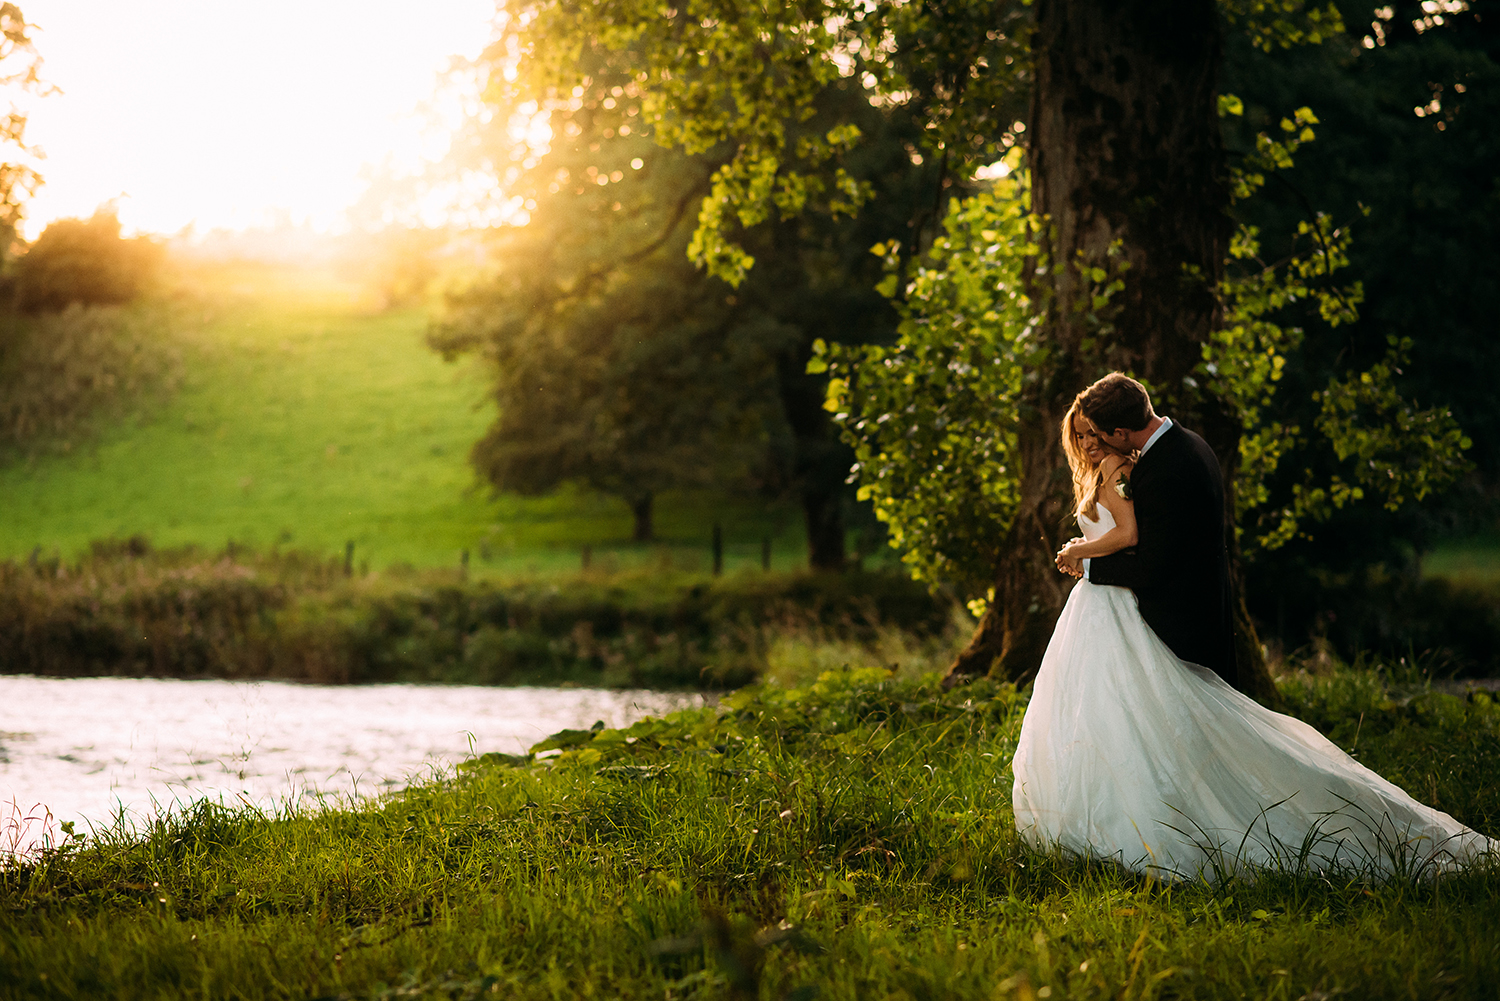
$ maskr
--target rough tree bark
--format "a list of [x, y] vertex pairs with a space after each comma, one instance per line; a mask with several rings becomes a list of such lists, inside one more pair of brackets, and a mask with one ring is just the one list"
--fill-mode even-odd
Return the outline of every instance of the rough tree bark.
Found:
[[[1221, 277], [1231, 225], [1217, 110], [1217, 77], [1221, 47], [1217, 8], [1211, 0], [1037, 0], [1033, 54], [1035, 73], [1028, 135], [1033, 208], [1046, 219], [1046, 264], [1031, 279], [1047, 303], [1048, 356], [1024, 395], [1019, 446], [1023, 472], [1020, 506], [995, 574], [995, 597], [971, 641], [949, 670], [949, 684], [983, 673], [1024, 683], [1033, 676], [1072, 582], [1054, 569], [1053, 554], [1076, 530], [1071, 518], [1071, 483], [1059, 440], [1059, 422], [1077, 392], [1110, 369], [1130, 371], [1148, 383], [1158, 408], [1202, 434], [1225, 464], [1226, 483], [1231, 485], [1240, 429], [1201, 401], [1190, 376], [1220, 312], [1212, 289]], [[1110, 270], [1125, 283], [1110, 303], [1109, 328], [1099, 328], [1088, 305], [1092, 290], [1077, 267], [1081, 263]], [[1252, 693], [1273, 692], [1252, 629], [1236, 643], [1252, 663], [1239, 665]]]

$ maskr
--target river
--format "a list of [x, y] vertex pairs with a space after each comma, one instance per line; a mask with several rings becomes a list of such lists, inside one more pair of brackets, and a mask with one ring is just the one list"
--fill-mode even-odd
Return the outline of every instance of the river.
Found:
[[610, 727], [705, 702], [698, 694], [568, 688], [392, 685], [322, 686], [280, 682], [103, 678], [69, 679], [4, 676], [0, 678], [0, 853], [24, 851], [57, 836], [60, 821], [75, 821], [77, 830], [110, 823], [122, 813], [134, 825], [164, 810], [202, 798], [274, 809], [376, 795], [453, 765], [475, 751], [521, 752], [550, 733], [603, 720]]

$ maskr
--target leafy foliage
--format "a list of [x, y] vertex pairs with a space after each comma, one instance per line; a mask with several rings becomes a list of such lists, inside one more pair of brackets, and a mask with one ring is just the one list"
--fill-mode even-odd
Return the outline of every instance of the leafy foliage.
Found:
[[[952, 203], [944, 230], [903, 290], [898, 343], [888, 347], [825, 346], [809, 368], [830, 373], [828, 404], [856, 450], [861, 489], [890, 527], [890, 540], [920, 579], [956, 581], [967, 595], [982, 595], [1016, 501], [1020, 466], [1013, 446], [1022, 380], [1046, 346], [1036, 339], [1037, 310], [1029, 298], [1024, 270], [1037, 259], [1033, 222], [1025, 215], [1025, 172], [1017, 169], [986, 192]], [[1321, 484], [1309, 469], [1290, 504], [1271, 508], [1268, 482], [1286, 451], [1299, 445], [1301, 428], [1275, 418], [1285, 410], [1276, 393], [1288, 356], [1300, 350], [1305, 330], [1284, 321], [1289, 307], [1310, 301], [1329, 330], [1357, 320], [1361, 285], [1335, 286], [1327, 278], [1347, 265], [1351, 235], [1321, 214], [1298, 225], [1306, 246], [1287, 260], [1270, 265], [1259, 259], [1258, 231], [1244, 225], [1231, 246], [1232, 259], [1249, 264], [1224, 282], [1225, 321], [1205, 347], [1199, 378], [1223, 405], [1235, 408], [1243, 428], [1235, 496], [1242, 529], [1259, 524], [1262, 532], [1247, 541], [1272, 549], [1369, 492], [1391, 509], [1450, 485], [1466, 469], [1461, 453], [1470, 443], [1446, 410], [1416, 407], [1398, 393], [1395, 382], [1407, 344], [1392, 343], [1390, 355], [1367, 370], [1330, 374], [1314, 424], [1318, 442], [1346, 466]], [[1239, 184], [1247, 194], [1265, 185], [1265, 171], [1291, 165], [1297, 146], [1311, 140], [1311, 110], [1302, 109], [1284, 123], [1285, 141], [1262, 136], [1254, 174], [1243, 172]], [[1085, 301], [1099, 325], [1118, 282], [1102, 267], [1079, 272], [1096, 290]], [[899, 261], [892, 254], [885, 293], [898, 295]]]
[[[860, 497], [871, 501], [878, 517], [888, 525], [889, 540], [919, 579], [957, 581], [967, 594], [981, 593], [988, 585], [1000, 541], [1016, 507], [1019, 472], [1014, 438], [1023, 366], [1038, 349], [1035, 314], [1022, 276], [1025, 259], [1035, 251], [1024, 206], [1025, 176], [1013, 172], [988, 191], [951, 203], [942, 234], [918, 262], [898, 304], [901, 317], [896, 344], [886, 346], [820, 345], [808, 370], [829, 374], [827, 404], [855, 450]], [[877, 244], [890, 269], [881, 290], [894, 297], [900, 280], [898, 248]]]
[[[42, 183], [41, 176], [33, 165], [38, 153], [23, 140], [27, 119], [13, 103], [6, 113], [0, 115], [0, 149], [5, 150], [6, 162], [0, 162], [0, 262], [8, 261], [16, 252], [19, 226], [24, 214], [25, 201]], [[41, 61], [32, 43], [24, 15], [16, 3], [6, 2], [0, 5], [0, 88], [46, 92], [39, 76]]]
[[16, 265], [16, 305], [24, 313], [56, 312], [74, 303], [85, 305], [120, 305], [131, 302], [149, 288], [159, 268], [164, 253], [160, 245], [146, 236], [122, 240], [120, 223], [113, 209], [102, 209], [88, 220], [62, 219], [50, 223]]
[[1219, 6], [1228, 24], [1241, 30], [1256, 48], [1267, 51], [1290, 48], [1301, 45], [1317, 45], [1344, 32], [1342, 13], [1334, 2], [1321, 7], [1299, 0], [1219, 0]]
[[[1494, 294], [1494, 213], [1472, 210], [1492, 194], [1479, 162], [1490, 155], [1494, 106], [1474, 85], [1495, 76], [1494, 47], [1467, 11], [1430, 15], [1413, 3], [1372, 9], [1345, 3], [1344, 18], [1369, 33], [1331, 36], [1323, 45], [1260, 54], [1233, 43], [1227, 74], [1237, 112], [1226, 120], [1230, 148], [1242, 153], [1235, 172], [1242, 184], [1274, 184], [1274, 191], [1235, 206], [1257, 248], [1241, 258], [1228, 285], [1232, 325], [1244, 334], [1249, 277], [1281, 271], [1283, 287], [1306, 286], [1277, 307], [1278, 331], [1299, 344], [1289, 353], [1264, 341], [1265, 354], [1285, 358], [1274, 408], [1278, 415], [1247, 448], [1240, 503], [1261, 505], [1246, 531], [1271, 579], [1325, 567], [1341, 573], [1382, 561], [1403, 563], [1402, 544], [1422, 545], [1437, 507], [1420, 514], [1408, 500], [1430, 499], [1477, 469], [1492, 479], [1492, 397], [1487, 377], [1493, 341], [1474, 307]], [[1301, 337], [1303, 324], [1340, 323], [1342, 336]], [[1317, 102], [1318, 116], [1305, 107], [1289, 117], [1274, 110], [1307, 99]], [[1358, 280], [1338, 289], [1326, 276], [1344, 268]], [[1294, 542], [1284, 555], [1268, 562], [1266, 551]], [[1359, 239], [1349, 240], [1350, 224], [1333, 219], [1358, 219]], [[1303, 145], [1321, 117], [1318, 142]], [[1363, 497], [1380, 503], [1352, 505]]]
[[497, 489], [535, 495], [574, 480], [638, 504], [665, 490], [690, 486], [743, 484], [764, 476], [768, 446], [787, 433], [777, 394], [777, 358], [794, 334], [764, 312], [739, 308], [726, 285], [695, 270], [684, 254], [692, 230], [688, 207], [707, 180], [704, 165], [636, 138], [603, 138], [593, 131], [542, 159], [538, 169], [566, 179], [567, 189], [542, 193], [525, 227], [508, 227], [496, 233], [491, 273], [448, 295], [446, 310], [430, 331], [429, 342], [450, 355], [467, 349], [481, 352], [493, 374], [499, 419], [473, 451], [474, 464]]
[[1016, 76], [1023, 70], [1029, 19], [1024, 4], [983, 0], [883, 7], [852, 0], [824, 0], [781, 8], [752, 8], [725, 0], [661, 9], [642, 0], [621, 0], [579, 7], [547, 0], [509, 7], [501, 19], [502, 49], [513, 64], [508, 76], [517, 92], [535, 96], [537, 116], [571, 105], [592, 82], [585, 54], [599, 49], [629, 54], [633, 93], [639, 95], [641, 116], [659, 143], [695, 153], [729, 149], [701, 203], [691, 254], [712, 273], [738, 285], [756, 258], [736, 237], [739, 231], [776, 218], [787, 219], [813, 207], [836, 215], [854, 212], [874, 190], [841, 162], [863, 132], [850, 120], [808, 131], [822, 95], [841, 78], [858, 81], [882, 103], [902, 106], [925, 125], [921, 146], [960, 178], [1015, 142], [1010, 128], [1025, 109]]
[[[1491, 304], [1500, 295], [1493, 169], [1500, 129], [1494, 82], [1500, 80], [1493, 26], [1478, 5], [1456, 4], [1426, 10], [1418, 3], [1340, 3], [1351, 32], [1314, 47], [1265, 54], [1231, 42], [1225, 84], [1243, 99], [1244, 116], [1226, 123], [1229, 148], [1245, 151], [1255, 131], [1274, 131], [1282, 109], [1312, 102], [1321, 121], [1318, 141], [1299, 151], [1294, 165], [1268, 178], [1276, 196], [1243, 202], [1235, 212], [1264, 235], [1266, 259], [1281, 260], [1292, 254], [1297, 220], [1311, 218], [1311, 204], [1327, 212], [1337, 230], [1357, 222], [1357, 239], [1347, 247], [1348, 271], [1364, 289], [1359, 320], [1334, 337], [1311, 340], [1287, 363], [1281, 419], [1306, 429], [1335, 417], [1327, 392], [1334, 377], [1344, 388], [1334, 396], [1350, 399], [1359, 392], [1347, 376], [1384, 369], [1414, 414], [1408, 420], [1425, 431], [1433, 427], [1415, 413], [1449, 414], [1473, 445], [1463, 451], [1474, 469], [1437, 504], [1386, 511], [1382, 503], [1335, 508], [1316, 534], [1315, 546], [1297, 538], [1274, 559], [1261, 558], [1268, 580], [1323, 566], [1341, 573], [1374, 562], [1403, 567], [1441, 532], [1460, 524], [1471, 530], [1491, 524], [1500, 417], [1492, 385], [1497, 356]], [[1297, 504], [1296, 490], [1310, 468], [1327, 486], [1335, 476], [1367, 493], [1374, 485], [1356, 481], [1351, 458], [1293, 443], [1280, 471], [1266, 482], [1274, 495], [1269, 510]], [[1288, 326], [1311, 320], [1311, 304], [1287, 311]], [[1454, 442], [1440, 437], [1440, 447], [1451, 454]]]
[[1311, 246], [1277, 267], [1258, 261], [1258, 231], [1243, 226], [1230, 250], [1236, 261], [1252, 261], [1260, 267], [1229, 276], [1224, 283], [1225, 323], [1205, 347], [1202, 374], [1224, 403], [1236, 407], [1247, 431], [1242, 439], [1235, 500], [1241, 533], [1253, 523], [1263, 531], [1251, 537], [1252, 549], [1276, 549], [1298, 535], [1310, 539], [1313, 523], [1327, 520], [1335, 510], [1373, 494], [1390, 511], [1452, 485], [1468, 467], [1461, 454], [1472, 443], [1444, 408], [1420, 409], [1400, 394], [1395, 381], [1412, 343], [1390, 338], [1388, 355], [1365, 371], [1329, 374], [1326, 388], [1312, 395], [1320, 407], [1313, 421], [1320, 444], [1345, 465], [1320, 484], [1310, 468], [1293, 487], [1291, 501], [1271, 508], [1268, 482], [1286, 453], [1307, 444], [1297, 424], [1263, 416], [1278, 403], [1276, 391], [1289, 354], [1301, 348], [1303, 329], [1276, 321], [1292, 305], [1310, 301], [1330, 329], [1356, 321], [1363, 290], [1359, 283], [1339, 289], [1321, 280], [1347, 265], [1350, 235], [1321, 214], [1299, 224], [1299, 235], [1312, 237]]
[[[1024, 371], [1035, 368], [1045, 347], [1035, 339], [1039, 312], [1029, 299], [1025, 268], [1036, 265], [1035, 226], [1024, 211], [1025, 174], [1018, 169], [984, 193], [953, 203], [944, 230], [904, 290], [898, 343], [890, 347], [828, 347], [811, 368], [830, 371], [829, 403], [856, 449], [861, 490], [891, 527], [890, 540], [921, 579], [957, 581], [966, 595], [981, 595], [1016, 500], [1020, 474], [1013, 438]], [[1259, 232], [1244, 224], [1231, 245], [1231, 260], [1249, 265], [1230, 272], [1221, 289], [1225, 321], [1203, 348], [1202, 383], [1243, 425], [1235, 497], [1241, 530], [1258, 524], [1253, 548], [1275, 548], [1369, 492], [1391, 510], [1451, 485], [1467, 468], [1461, 454], [1471, 443], [1443, 408], [1419, 408], [1400, 395], [1395, 382], [1410, 343], [1392, 342], [1388, 356], [1364, 371], [1332, 373], [1316, 398], [1322, 405], [1313, 422], [1318, 443], [1345, 465], [1321, 484], [1308, 469], [1289, 503], [1272, 507], [1269, 483], [1285, 453], [1304, 441], [1300, 427], [1275, 418], [1286, 410], [1277, 393], [1287, 357], [1301, 349], [1306, 332], [1286, 319], [1290, 308], [1306, 301], [1329, 330], [1357, 321], [1362, 285], [1335, 286], [1328, 278], [1347, 266], [1351, 234], [1321, 213], [1297, 224], [1304, 245], [1283, 262], [1261, 261]], [[1269, 172], [1292, 167], [1298, 147], [1313, 140], [1316, 116], [1304, 107], [1280, 122], [1281, 137], [1257, 136], [1257, 151], [1236, 169], [1235, 189], [1246, 198], [1264, 186]], [[1104, 268], [1084, 267], [1079, 274], [1096, 285], [1086, 302], [1100, 325], [1118, 281]], [[893, 269], [882, 291], [895, 297], [899, 277]], [[1231, 115], [1239, 101], [1229, 96], [1220, 105]]]

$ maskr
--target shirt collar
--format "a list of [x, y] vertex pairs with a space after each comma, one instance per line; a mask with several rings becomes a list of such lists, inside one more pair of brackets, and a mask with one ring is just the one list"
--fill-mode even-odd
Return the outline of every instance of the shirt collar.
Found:
[[1150, 436], [1141, 449], [1141, 455], [1145, 454], [1169, 428], [1173, 426], [1173, 420], [1169, 417], [1163, 417], [1161, 426]]

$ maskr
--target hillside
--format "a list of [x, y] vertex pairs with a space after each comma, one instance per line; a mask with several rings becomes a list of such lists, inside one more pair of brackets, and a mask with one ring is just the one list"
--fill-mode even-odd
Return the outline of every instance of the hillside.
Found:
[[569, 492], [538, 499], [493, 496], [466, 465], [467, 450], [492, 418], [481, 374], [469, 364], [446, 364], [422, 342], [426, 316], [420, 308], [377, 313], [361, 308], [358, 290], [321, 271], [242, 267], [197, 276], [196, 296], [210, 283], [201, 328], [176, 335], [183, 341], [182, 385], [169, 401], [140, 416], [102, 429], [87, 446], [0, 468], [0, 558], [24, 558], [37, 548], [69, 559], [95, 539], [143, 534], [159, 546], [190, 544], [219, 549], [229, 542], [339, 554], [353, 540], [356, 562], [371, 565], [455, 566], [468, 549], [473, 572], [546, 572], [577, 569], [585, 545], [602, 567], [669, 561], [680, 567], [706, 566], [712, 522], [724, 522], [730, 566], [759, 562], [761, 536], [773, 535], [775, 564], [790, 567], [804, 559], [797, 511], [767, 509], [758, 501], [667, 496], [658, 503], [659, 546], [631, 546], [629, 512], [618, 500]]

